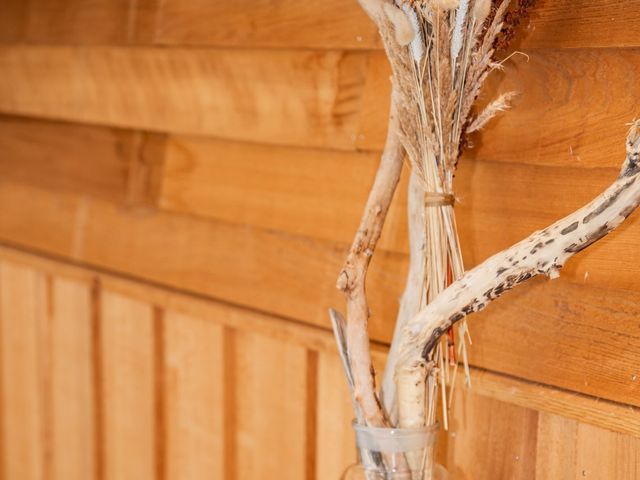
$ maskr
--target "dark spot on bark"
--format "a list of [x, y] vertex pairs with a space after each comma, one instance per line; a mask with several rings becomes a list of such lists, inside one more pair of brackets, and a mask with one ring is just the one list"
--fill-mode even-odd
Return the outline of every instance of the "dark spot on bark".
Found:
[[501, 267], [497, 270], [497, 274], [498, 276], [505, 272], [507, 269], [503, 267]]
[[546, 241], [545, 244], [546, 245], [548, 245], [554, 242], [554, 239], [550, 239]]
[[575, 253], [579, 252], [583, 250], [597, 241], [609, 233], [610, 231], [609, 225], [606, 223], [599, 228], [599, 229], [588, 235], [583, 243], [579, 244], [573, 244], [566, 248], [565, 247], [565, 252], [571, 253]]
[[449, 318], [449, 323], [445, 328], [439, 327], [435, 328], [430, 337], [426, 343], [422, 353], [423, 358], [428, 361], [431, 352], [444, 332], [446, 331], [451, 324], [457, 320], [451, 320], [458, 315], [460, 315], [459, 319], [465, 316], [459, 313]]
[[538, 268], [542, 269], [543, 268], [550, 262], [546, 261], [542, 262], [544, 263], [539, 264]]
[[624, 169], [621, 173], [619, 178], [628, 177], [634, 175], [640, 171], [640, 168], [638, 164], [638, 157], [637, 153], [627, 157], [628, 163]]
[[484, 297], [487, 298], [491, 298], [491, 294], [493, 290], [494, 289], [490, 289], [484, 293]]
[[517, 283], [520, 283], [529, 279], [533, 276], [532, 273], [528, 272], [523, 274], [518, 277]]
[[632, 205], [628, 206], [621, 211], [619, 215], [626, 219], [632, 212], [636, 209], [637, 205]]
[[544, 246], [542, 242], [538, 242], [532, 249], [530, 252], [531, 254], [535, 254], [537, 251], [539, 249]]
[[561, 230], [561, 234], [564, 235], [565, 235], [572, 232], [576, 230], [579, 224], [579, 222], [577, 221], [575, 222]]
[[496, 296], [496, 297], [500, 295], [505, 291], [505, 287], [504, 284], [501, 284], [497, 286], [493, 291], [494, 296]]
[[506, 282], [509, 284], [513, 284], [513, 283], [516, 279], [517, 278], [516, 275], [510, 275], [506, 278]]
[[602, 213], [612, 205], [616, 201], [620, 194], [630, 187], [635, 181], [637, 177], [634, 178], [621, 186], [609, 197], [604, 200], [601, 204], [597, 206], [595, 210], [584, 217], [583, 221], [584, 225]]

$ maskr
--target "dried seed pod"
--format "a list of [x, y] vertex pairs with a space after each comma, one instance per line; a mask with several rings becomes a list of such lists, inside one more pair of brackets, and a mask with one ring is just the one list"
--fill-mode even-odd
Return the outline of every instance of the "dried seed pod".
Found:
[[394, 28], [395, 39], [399, 45], [404, 46], [408, 45], [415, 38], [415, 32], [410, 20], [402, 10], [389, 3], [384, 3], [383, 8], [384, 12]]
[[477, 0], [474, 6], [473, 13], [478, 29], [482, 25], [490, 13], [492, 4], [491, 0]]

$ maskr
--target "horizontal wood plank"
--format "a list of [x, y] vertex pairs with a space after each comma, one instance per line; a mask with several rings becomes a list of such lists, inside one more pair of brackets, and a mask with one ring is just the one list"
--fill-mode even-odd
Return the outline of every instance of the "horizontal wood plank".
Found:
[[633, 47], [638, 46], [638, 39], [633, 33], [633, 26], [640, 20], [639, 1], [633, 0], [620, 2], [616, 0], [555, 0], [553, 1], [540, 1], [531, 11], [531, 23], [525, 25], [521, 47], [532, 48], [592, 48], [615, 47]]
[[112, 45], [146, 43], [152, 42], [155, 30], [155, 20], [158, 4], [157, 0], [66, 0], [62, 2], [54, 0], [12, 0], [3, 4], [3, 10], [0, 16], [0, 42], [7, 43], [66, 44], [107, 44]]
[[[352, 149], [381, 150], [384, 141], [389, 89], [388, 68], [382, 52], [361, 53], [294, 51], [215, 50], [19, 47], [0, 47], [0, 66], [4, 72], [0, 82], [0, 111], [143, 129], [185, 133], [272, 144]], [[531, 50], [528, 63], [520, 55], [509, 62], [506, 72], [497, 74], [482, 98], [489, 100], [491, 92], [514, 90], [522, 92], [513, 109], [496, 120], [474, 140], [478, 147], [469, 154], [486, 159], [513, 161], [513, 151], [518, 151], [519, 161], [538, 164], [596, 166], [606, 166], [624, 138], [626, 126], [640, 107], [640, 101], [633, 96], [639, 53], [634, 50]]]
[[0, 116], [0, 150], [2, 154], [0, 165], [0, 177], [62, 191], [76, 192], [107, 199], [132, 206], [137, 205], [153, 205], [157, 203], [160, 176], [164, 157], [164, 135], [43, 120], [36, 120], [14, 117]]
[[[224, 222], [214, 222], [161, 212], [131, 212], [108, 202], [72, 195], [65, 195], [20, 185], [0, 182], [0, 238], [29, 247], [112, 270], [123, 272], [180, 289], [198, 292], [241, 304], [249, 303], [255, 308], [288, 317], [305, 320], [317, 325], [328, 325], [327, 309], [343, 302], [335, 287], [335, 282], [348, 246], [288, 234], [238, 226]], [[381, 317], [396, 311], [402, 286], [405, 263], [404, 256], [382, 251], [373, 262], [369, 286], [375, 291], [387, 291], [370, 303], [374, 313], [371, 323], [374, 331], [390, 333], [391, 329]]]
[[356, 2], [345, 2], [341, 0], [331, 0], [320, 2], [300, 2], [296, 0], [243, 0], [231, 2], [213, 2], [205, 0], [168, 0], [161, 3], [155, 41], [162, 44], [181, 45], [196, 45], [282, 47], [300, 47], [324, 49], [334, 48], [351, 49], [381, 47], [376, 27]]
[[301, 51], [211, 50], [185, 49], [82, 47], [46, 47], [15, 46], [0, 48], [0, 108], [2, 112], [142, 129], [216, 136], [232, 139], [277, 144], [354, 149], [369, 58], [366, 53]]
[[621, 154], [629, 124], [640, 109], [640, 100], [634, 93], [635, 86], [640, 79], [640, 74], [635, 67], [640, 60], [640, 54], [637, 50], [589, 49], [571, 51], [550, 49], [535, 51], [527, 51], [528, 57], [516, 56], [506, 64], [505, 72], [494, 73], [481, 98], [481, 103], [488, 101], [499, 92], [514, 91], [520, 95], [513, 101], [513, 108], [490, 122], [486, 129], [472, 138], [478, 147], [467, 152], [468, 156], [490, 160], [582, 168], [615, 166], [619, 168]]
[[[10, 0], [0, 16], [0, 42], [47, 44], [174, 45], [335, 49], [380, 49], [381, 44], [374, 26], [357, 3], [334, 0], [319, 2], [298, 2], [294, 0], [271, 0], [222, 2], [166, 0], [118, 0], [68, 0], [62, 3], [51, 0]], [[531, 21], [522, 24], [520, 37], [513, 48], [574, 48], [631, 47], [639, 45], [633, 26], [639, 20], [637, 0], [621, 2], [614, 0], [560, 0], [541, 2], [532, 10]]]
[[[357, 230], [359, 219], [379, 162], [379, 153], [359, 153], [254, 145], [193, 137], [174, 137], [168, 144], [160, 204], [165, 210], [249, 225], [343, 243], [349, 242]], [[386, 224], [379, 248], [399, 252], [406, 252], [406, 181], [402, 182]]]

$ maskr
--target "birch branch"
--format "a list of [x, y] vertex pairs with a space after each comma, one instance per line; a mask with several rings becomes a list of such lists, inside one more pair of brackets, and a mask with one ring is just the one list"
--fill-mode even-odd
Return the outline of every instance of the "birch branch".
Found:
[[394, 193], [400, 178], [403, 162], [403, 151], [397, 133], [399, 129], [397, 114], [395, 88], [392, 89], [390, 115], [386, 142], [374, 183], [370, 192], [361, 222], [337, 282], [337, 288], [343, 292], [346, 298], [347, 310], [346, 340], [354, 384], [354, 396], [360, 407], [367, 425], [378, 427], [388, 426], [388, 421], [375, 391], [374, 372], [371, 361], [367, 328], [369, 313], [365, 288], [367, 270], [381, 232]]
[[399, 341], [402, 331], [407, 322], [419, 312], [425, 279], [424, 277], [425, 265], [424, 253], [425, 233], [424, 190], [420, 184], [416, 173], [412, 172], [410, 179], [408, 191], [408, 223], [409, 245], [409, 267], [406, 286], [401, 299], [392, 341], [385, 366], [381, 389], [381, 399], [386, 412], [392, 425], [397, 425], [397, 419], [398, 415], [396, 401], [395, 368], [398, 355]]
[[[623, 222], [640, 204], [640, 121], [634, 121], [629, 132], [626, 145], [627, 155], [621, 169], [621, 173], [610, 187], [588, 204], [543, 230], [535, 232], [531, 236], [488, 259], [467, 273], [445, 290], [431, 303], [410, 320], [403, 332], [400, 349], [400, 358], [396, 370], [397, 380], [402, 378], [401, 370], [406, 373], [428, 367], [424, 359], [437, 343], [440, 336], [452, 325], [472, 313], [482, 310], [491, 302], [513, 287], [539, 274], [544, 274], [551, 278], [557, 278], [559, 271], [569, 258], [601, 239]], [[407, 385], [398, 385], [398, 390], [411, 388], [407, 381]]]

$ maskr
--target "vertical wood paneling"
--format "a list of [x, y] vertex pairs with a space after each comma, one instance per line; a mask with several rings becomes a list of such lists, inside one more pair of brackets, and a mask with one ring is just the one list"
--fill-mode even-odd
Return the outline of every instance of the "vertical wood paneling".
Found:
[[45, 276], [34, 269], [2, 261], [0, 265], [0, 310], [1, 332], [0, 360], [2, 379], [1, 395], [2, 416], [3, 476], [3, 480], [44, 480], [44, 448], [45, 426], [43, 421], [41, 363], [40, 351], [42, 326], [45, 321]]
[[203, 319], [169, 311], [165, 318], [166, 357], [165, 362], [166, 427], [167, 480], [204, 480], [224, 477], [223, 438], [224, 407], [223, 390], [223, 328], [218, 324]]
[[235, 378], [236, 422], [235, 437], [237, 460], [236, 471], [237, 479], [270, 478], [298, 480], [305, 476], [305, 448], [306, 350], [301, 346], [254, 333], [237, 331], [235, 337]]
[[625, 436], [582, 423], [577, 426], [577, 451], [575, 476], [594, 479], [607, 478], [619, 480], [637, 480], [640, 476], [640, 441], [637, 437]]
[[450, 428], [447, 439], [448, 449], [447, 465], [454, 479], [466, 479], [471, 478], [486, 479], [535, 480], [536, 449], [538, 412], [474, 394], [472, 389], [459, 392], [454, 402], [453, 411], [449, 418]]
[[53, 282], [52, 293], [50, 336], [51, 414], [52, 469], [51, 480], [85, 480], [93, 478], [95, 471], [95, 438], [94, 423], [95, 413], [94, 404], [91, 333], [91, 302], [90, 287], [87, 283], [56, 277]]
[[150, 305], [115, 293], [103, 292], [101, 301], [102, 313], [101, 322], [104, 429], [103, 445], [105, 457], [105, 480], [137, 480], [154, 478], [156, 470], [155, 448], [154, 371], [154, 339], [152, 309]]
[[347, 467], [355, 462], [356, 458], [354, 435], [350, 425], [354, 415], [349, 392], [345, 378], [342, 365], [337, 352], [320, 352], [318, 362], [317, 460], [316, 469], [318, 479], [338, 479]]
[[541, 480], [551, 479], [566, 480], [582, 478], [599, 479], [633, 480], [640, 477], [640, 438], [611, 431], [552, 414], [540, 413], [537, 448], [536, 479]]

